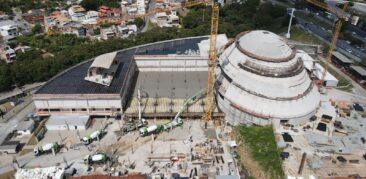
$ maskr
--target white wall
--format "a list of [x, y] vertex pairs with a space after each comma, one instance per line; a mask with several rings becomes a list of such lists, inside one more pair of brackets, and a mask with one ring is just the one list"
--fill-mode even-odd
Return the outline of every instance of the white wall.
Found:
[[64, 100], [46, 100], [34, 99], [34, 102], [37, 109], [52, 108], [79, 108], [77, 109], [84, 108], [121, 108], [121, 102], [119, 99], [113, 100]]
[[199, 56], [187, 56], [183, 55], [171, 56], [167, 55], [167, 56], [155, 56], [153, 55], [149, 56], [149, 55], [145, 56], [141, 55], [142, 56], [135, 56], [135, 61], [140, 72], [141, 71], [207, 71], [208, 66], [207, 62], [208, 58], [203, 58]]
[[[45, 127], [46, 125], [47, 130], [68, 130], [67, 126], [66, 124], [54, 125], [50, 125], [46, 124]], [[83, 125], [77, 125], [77, 130], [86, 130], [86, 127]], [[69, 125], [69, 129], [71, 130], [75, 130], [75, 125]]]

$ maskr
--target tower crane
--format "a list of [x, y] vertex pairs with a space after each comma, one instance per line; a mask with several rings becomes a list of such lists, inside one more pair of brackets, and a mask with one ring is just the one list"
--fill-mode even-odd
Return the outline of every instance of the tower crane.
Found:
[[334, 30], [330, 47], [328, 52], [326, 56], [326, 60], [323, 73], [320, 81], [323, 86], [325, 86], [324, 82], [327, 70], [328, 70], [329, 63], [331, 62], [332, 53], [335, 48], [336, 48], [336, 44], [340, 33], [343, 22], [348, 20], [348, 18], [345, 13], [345, 11], [348, 7], [349, 3], [347, 2], [344, 4], [343, 9], [340, 9], [336, 7], [329, 6], [325, 3], [315, 0], [305, 0], [310, 3], [326, 10], [335, 14], [338, 18], [337, 22], [336, 22]]

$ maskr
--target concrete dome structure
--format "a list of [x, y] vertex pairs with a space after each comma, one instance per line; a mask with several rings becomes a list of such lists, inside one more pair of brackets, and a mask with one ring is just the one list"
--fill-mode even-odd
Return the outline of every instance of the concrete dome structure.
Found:
[[298, 124], [306, 121], [315, 113], [320, 101], [320, 95], [317, 89], [313, 84], [307, 72], [304, 67], [303, 62], [296, 53], [296, 51], [289, 46], [284, 39], [275, 34], [268, 31], [259, 30], [255, 31], [244, 32], [238, 35], [233, 43], [224, 50], [219, 59], [220, 71], [217, 82], [217, 99], [219, 107], [226, 115], [226, 120], [232, 124], [244, 123], [248, 124], [267, 125], [275, 121], [286, 121], [292, 124]]

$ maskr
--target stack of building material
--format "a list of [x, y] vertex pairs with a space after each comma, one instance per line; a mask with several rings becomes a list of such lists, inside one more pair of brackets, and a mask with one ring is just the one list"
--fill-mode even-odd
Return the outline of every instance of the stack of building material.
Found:
[[25, 169], [19, 169], [15, 174], [15, 178], [18, 179], [26, 179], [30, 178], [45, 179], [51, 178], [54, 179], [62, 179], [64, 175], [64, 168], [59, 168], [54, 166], [52, 167], [43, 168]]

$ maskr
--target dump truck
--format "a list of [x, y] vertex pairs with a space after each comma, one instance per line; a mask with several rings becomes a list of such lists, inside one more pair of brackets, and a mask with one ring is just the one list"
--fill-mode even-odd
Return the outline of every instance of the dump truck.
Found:
[[55, 154], [58, 152], [61, 147], [60, 146], [57, 142], [53, 143], [49, 143], [34, 149], [34, 155], [37, 156], [47, 153], [51, 153], [53, 150]]
[[81, 139], [84, 144], [87, 145], [91, 143], [95, 140], [100, 140], [100, 139], [106, 132], [102, 129], [98, 130], [93, 132], [93, 133], [86, 137], [84, 137]]
[[87, 155], [84, 159], [84, 163], [87, 164], [91, 165], [94, 164], [102, 164], [107, 163], [105, 162], [109, 159], [107, 155], [103, 153], [100, 153], [92, 155]]

